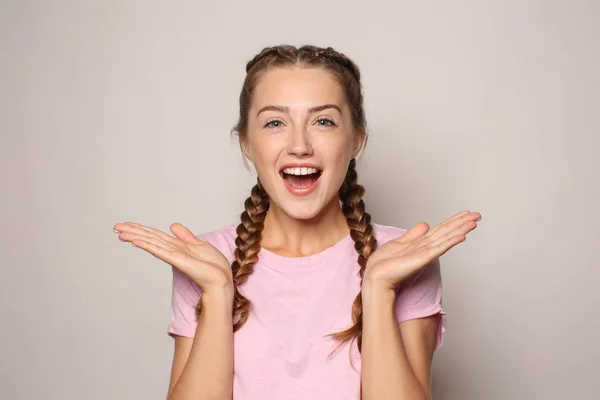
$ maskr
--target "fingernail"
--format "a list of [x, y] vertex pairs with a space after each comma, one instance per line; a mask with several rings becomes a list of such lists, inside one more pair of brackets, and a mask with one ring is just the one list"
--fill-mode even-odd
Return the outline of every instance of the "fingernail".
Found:
[[475, 220], [475, 222], [479, 222], [482, 218], [480, 216], [479, 218]]
[[114, 229], [113, 228], [113, 232], [116, 233], [120, 233], [120, 232]]

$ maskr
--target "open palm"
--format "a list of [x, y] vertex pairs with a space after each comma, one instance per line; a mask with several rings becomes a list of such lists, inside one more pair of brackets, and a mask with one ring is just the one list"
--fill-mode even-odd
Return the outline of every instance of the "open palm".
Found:
[[397, 285], [405, 279], [445, 253], [451, 248], [465, 240], [468, 233], [477, 227], [477, 223], [481, 218], [481, 214], [476, 212], [462, 211], [431, 230], [427, 223], [422, 222], [414, 226], [399, 238], [387, 242], [380, 247], [369, 257], [364, 274], [366, 278], [382, 283], [390, 289], [395, 289]]
[[154, 256], [178, 269], [200, 287], [204, 292], [213, 287], [221, 287], [233, 284], [231, 269], [228, 261], [221, 252], [209, 243], [199, 239], [187, 228], [181, 224], [177, 223], [172, 224], [170, 228], [175, 237], [156, 229], [132, 222], [114, 224], [113, 230], [118, 233], [119, 240], [131, 243], [135, 246], [141, 248]]

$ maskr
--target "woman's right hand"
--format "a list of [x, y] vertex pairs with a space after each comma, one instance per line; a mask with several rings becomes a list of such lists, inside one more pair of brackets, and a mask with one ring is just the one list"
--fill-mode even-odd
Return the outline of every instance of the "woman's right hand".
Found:
[[153, 255], [157, 258], [175, 267], [201, 288], [204, 293], [225, 289], [233, 294], [233, 279], [230, 264], [223, 254], [208, 242], [200, 240], [188, 229], [180, 223], [175, 223], [169, 226], [175, 237], [154, 228], [131, 222], [116, 223], [113, 228], [121, 241], [129, 242]]

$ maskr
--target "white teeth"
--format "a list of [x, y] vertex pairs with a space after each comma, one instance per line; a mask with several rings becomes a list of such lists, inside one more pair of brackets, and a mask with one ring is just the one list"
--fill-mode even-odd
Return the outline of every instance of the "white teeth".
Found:
[[304, 175], [313, 174], [319, 171], [315, 168], [300, 167], [296, 167], [298, 168], [285, 168], [283, 171], [284, 173], [294, 175]]

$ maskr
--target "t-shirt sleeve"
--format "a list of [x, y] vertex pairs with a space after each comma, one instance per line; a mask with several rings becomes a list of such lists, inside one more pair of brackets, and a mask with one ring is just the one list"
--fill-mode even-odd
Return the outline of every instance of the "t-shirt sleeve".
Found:
[[436, 260], [422, 269], [404, 283], [399, 286], [395, 306], [395, 310], [398, 322], [400, 323], [408, 320], [427, 317], [433, 315], [438, 315], [438, 330], [437, 335], [436, 350], [440, 348], [443, 342], [443, 338], [446, 327], [446, 316], [442, 306], [442, 284], [439, 260]]
[[201, 289], [184, 274], [172, 266], [173, 276], [171, 308], [171, 320], [168, 326], [168, 332], [169, 336], [177, 335], [194, 338], [197, 325], [195, 313], [195, 308], [201, 296]]

